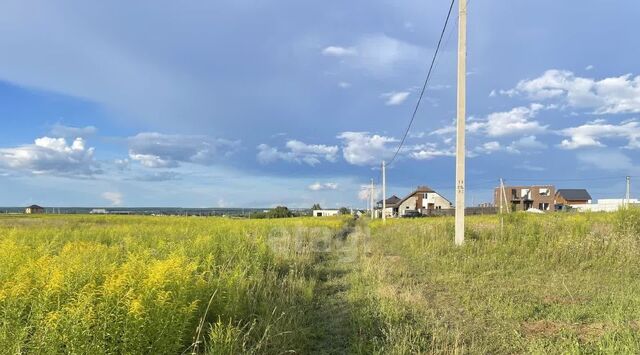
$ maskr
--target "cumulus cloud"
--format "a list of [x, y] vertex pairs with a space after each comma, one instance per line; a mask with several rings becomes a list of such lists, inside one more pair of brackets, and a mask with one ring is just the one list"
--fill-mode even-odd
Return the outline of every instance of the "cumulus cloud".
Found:
[[394, 147], [388, 145], [397, 141], [395, 138], [377, 135], [371, 135], [367, 132], [344, 132], [336, 136], [343, 141], [342, 147], [344, 159], [349, 163], [355, 165], [367, 165], [380, 164], [382, 159], [388, 159], [392, 157], [394, 153]]
[[634, 77], [630, 74], [598, 80], [591, 78], [580, 77], [569, 71], [557, 70], [548, 70], [541, 76], [534, 79], [520, 81], [514, 89], [501, 92], [509, 96], [524, 95], [535, 100], [543, 100], [556, 99], [571, 107], [592, 109], [595, 114], [607, 114], [636, 113], [640, 112], [640, 76]]
[[337, 183], [329, 182], [324, 183], [316, 182], [308, 186], [308, 189], [312, 191], [332, 190], [336, 190], [338, 188], [338, 184]]
[[317, 144], [309, 144], [296, 140], [289, 140], [285, 146], [286, 150], [280, 150], [276, 147], [272, 147], [266, 144], [261, 144], [257, 147], [258, 151], [257, 158], [260, 163], [265, 164], [275, 162], [279, 160], [300, 163], [304, 163], [313, 166], [320, 164], [323, 159], [329, 162], [335, 162], [339, 148], [336, 146]]
[[398, 92], [394, 91], [394, 92], [385, 93], [380, 96], [385, 99], [385, 105], [389, 105], [389, 106], [402, 104], [407, 99], [411, 92], [405, 91]]
[[630, 121], [624, 122], [618, 125], [610, 124], [603, 120], [596, 120], [580, 126], [567, 128], [560, 131], [561, 134], [570, 138], [562, 140], [560, 147], [567, 149], [575, 149], [587, 147], [604, 147], [605, 145], [601, 139], [610, 138], [626, 139], [628, 142], [626, 148], [632, 149], [636, 149], [640, 148], [640, 123], [636, 121]]
[[172, 135], [153, 132], [144, 132], [128, 138], [127, 140], [129, 148], [129, 158], [149, 168], [164, 168], [175, 167], [183, 163], [191, 163], [203, 165], [210, 165], [219, 159], [230, 155], [237, 150], [239, 146], [239, 142], [196, 135]]
[[97, 164], [93, 158], [94, 152], [94, 148], [87, 148], [84, 138], [77, 138], [69, 145], [65, 138], [53, 138], [44, 136], [35, 140], [34, 144], [27, 145], [11, 148], [0, 148], [0, 166], [6, 169], [37, 174], [78, 175], [90, 175], [94, 173], [98, 173]]
[[123, 201], [123, 196], [121, 193], [117, 192], [105, 192], [101, 194], [102, 198], [110, 202], [112, 206], [118, 206], [122, 205]]
[[547, 145], [537, 140], [537, 138], [535, 135], [522, 137], [518, 140], [512, 142], [506, 149], [508, 152], [518, 154], [525, 152], [530, 152], [538, 150], [546, 149]]
[[489, 141], [491, 142], [486, 142], [479, 146], [475, 148], [475, 152], [479, 153], [488, 154], [499, 151], [503, 148], [502, 147], [499, 142], [495, 141]]
[[485, 119], [481, 119], [470, 122], [467, 126], [467, 131], [471, 133], [484, 133], [492, 137], [527, 134], [541, 133], [547, 130], [548, 126], [532, 119], [545, 107], [539, 104], [533, 104], [528, 107], [517, 107], [505, 112], [495, 112], [488, 115]]

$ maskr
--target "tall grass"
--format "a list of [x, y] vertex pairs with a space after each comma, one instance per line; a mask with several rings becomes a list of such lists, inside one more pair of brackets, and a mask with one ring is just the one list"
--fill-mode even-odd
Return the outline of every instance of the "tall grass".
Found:
[[388, 221], [385, 226], [378, 222], [371, 223], [372, 256], [362, 261], [360, 283], [353, 291], [353, 297], [363, 299], [368, 306], [361, 310], [359, 327], [371, 335], [360, 344], [367, 352], [404, 353], [640, 353], [640, 210], [629, 210], [611, 214], [554, 214], [542, 215], [512, 214], [505, 217], [503, 229], [498, 216], [468, 217], [465, 246], [453, 246], [453, 220], [449, 218]]
[[151, 354], [207, 353], [211, 354], [352, 353], [371, 354], [450, 353], [640, 353], [640, 210], [631, 209], [612, 214], [510, 214], [501, 222], [498, 216], [468, 217], [465, 246], [454, 247], [453, 218], [402, 220], [348, 222], [344, 219], [304, 218], [273, 220], [236, 220], [217, 218], [106, 216], [62, 216], [0, 217], [0, 349], [6, 353]]
[[242, 221], [217, 218], [190, 218], [93, 216], [89, 217], [64, 216], [60, 217], [0, 218], [0, 349], [9, 353], [66, 353], [89, 354], [112, 353], [145, 354], [178, 354], [184, 352], [209, 352], [213, 354], [249, 352], [271, 353], [300, 349], [308, 332], [303, 315], [312, 298], [315, 280], [307, 274], [314, 261], [309, 241], [334, 234], [344, 222], [340, 219], [304, 219], [269, 221]]

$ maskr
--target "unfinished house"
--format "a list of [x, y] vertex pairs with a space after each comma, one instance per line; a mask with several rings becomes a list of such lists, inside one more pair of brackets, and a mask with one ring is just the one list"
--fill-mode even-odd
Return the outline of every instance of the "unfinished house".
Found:
[[507, 208], [511, 211], [525, 211], [534, 208], [544, 211], [550, 211], [554, 209], [555, 189], [554, 185], [535, 185], [533, 186], [505, 186], [503, 192], [503, 188], [497, 187], [494, 192], [494, 202], [500, 212], [501, 209], [506, 212]]

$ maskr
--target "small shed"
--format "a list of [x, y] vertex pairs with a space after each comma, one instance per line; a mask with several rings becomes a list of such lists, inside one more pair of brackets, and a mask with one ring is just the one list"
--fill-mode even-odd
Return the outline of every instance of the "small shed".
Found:
[[42, 207], [34, 204], [25, 208], [25, 214], [41, 214], [45, 213], [45, 209]]

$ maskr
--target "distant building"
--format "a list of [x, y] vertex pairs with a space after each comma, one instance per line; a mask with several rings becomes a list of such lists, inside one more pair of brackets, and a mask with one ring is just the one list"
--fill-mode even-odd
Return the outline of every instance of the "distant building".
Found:
[[32, 205], [30, 206], [25, 208], [25, 214], [41, 214], [45, 213], [45, 209], [43, 207], [36, 205]]
[[563, 205], [564, 206], [568, 206], [575, 207], [582, 205], [591, 204], [592, 200], [590, 195], [586, 189], [558, 189], [555, 195], [554, 203], [557, 209], [561, 209]]
[[336, 210], [328, 210], [324, 209], [326, 210], [313, 210], [313, 216], [316, 217], [324, 217], [335, 216], [339, 215], [339, 210], [335, 209]]
[[531, 208], [535, 208], [544, 211], [551, 211], [554, 205], [555, 189], [554, 185], [536, 185], [532, 186], [505, 186], [504, 189], [505, 196], [502, 195], [502, 188], [500, 187], [495, 188], [494, 195], [494, 202], [496, 207], [505, 209], [508, 205], [510, 211], [525, 211]]
[[88, 213], [93, 214], [108, 214], [108, 211], [105, 209], [93, 209]]
[[398, 203], [398, 216], [403, 216], [406, 214], [414, 214], [417, 212], [424, 215], [429, 214], [431, 211], [447, 209], [452, 209], [453, 207], [451, 202], [432, 189], [426, 186], [419, 186], [416, 190], [409, 194]]
[[[386, 217], [396, 217], [398, 216], [398, 212], [399, 204], [402, 200], [398, 197], [394, 195], [386, 199], [385, 204], [385, 208], [386, 208], [384, 212]], [[382, 213], [381, 212], [383, 205], [382, 200], [381, 200], [377, 202], [377, 206], [378, 212]]]

